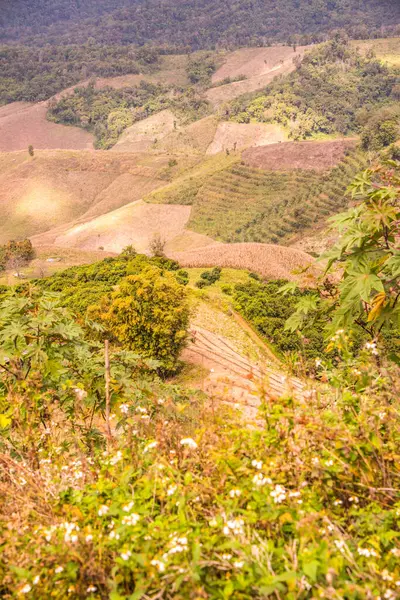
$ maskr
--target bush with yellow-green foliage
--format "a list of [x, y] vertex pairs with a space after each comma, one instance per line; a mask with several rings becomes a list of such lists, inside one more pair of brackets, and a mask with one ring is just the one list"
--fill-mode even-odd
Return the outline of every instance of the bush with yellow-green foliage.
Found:
[[176, 277], [167, 271], [163, 272], [156, 267], [148, 267], [139, 273], [125, 278], [120, 282], [117, 289], [109, 296], [104, 297], [98, 305], [91, 307], [89, 314], [92, 319], [97, 320], [102, 324], [105, 330], [105, 334], [116, 340], [122, 347], [136, 352], [144, 357], [159, 360], [164, 370], [170, 371], [176, 368], [180, 353], [186, 343], [189, 320], [189, 308], [184, 287], [177, 281]]

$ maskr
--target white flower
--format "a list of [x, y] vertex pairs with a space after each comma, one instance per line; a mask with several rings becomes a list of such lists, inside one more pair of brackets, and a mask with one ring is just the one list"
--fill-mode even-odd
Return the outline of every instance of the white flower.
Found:
[[88, 542], [89, 542], [93, 540], [93, 536], [92, 534], [88, 534], [87, 536], [86, 534], [85, 541]]
[[149, 451], [151, 449], [155, 448], [158, 444], [158, 442], [156, 441], [150, 442], [152, 443], [147, 444], [143, 451], [143, 453], [145, 453]]
[[379, 353], [377, 349], [376, 344], [375, 342], [367, 342], [365, 345], [365, 349], [368, 350], [370, 350], [373, 355], [378, 355]]
[[232, 558], [232, 554], [231, 554], [226, 553], [221, 556], [222, 560], [226, 560], [228, 561]]
[[170, 485], [167, 490], [167, 495], [169, 496], [173, 495], [176, 491], [177, 490], [177, 486], [175, 485]]
[[373, 549], [364, 548], [358, 547], [357, 549], [358, 553], [360, 556], [364, 556], [368, 558], [372, 556], [373, 557], [378, 557], [378, 553]]
[[349, 502], [359, 503], [359, 501], [358, 497], [352, 497], [354, 496], [350, 497], [349, 498]]
[[276, 503], [280, 503], [284, 501], [286, 497], [286, 491], [284, 487], [279, 484], [275, 486], [274, 490], [271, 491], [270, 494], [274, 499], [275, 504]]
[[139, 520], [140, 520], [140, 516], [138, 514], [134, 513], [131, 514], [124, 517], [123, 516], [122, 522], [123, 524], [132, 526], [136, 525]]
[[20, 589], [21, 593], [26, 594], [30, 592], [32, 588], [31, 587], [29, 584], [25, 584], [25, 585], [21, 590]]
[[127, 561], [131, 556], [131, 551], [128, 550], [120, 554], [121, 558], [125, 561]]
[[244, 564], [244, 561], [235, 561], [233, 564], [234, 567], [237, 568], [242, 568]]
[[231, 491], [230, 489], [229, 495], [231, 498], [238, 497], [240, 496], [242, 492], [238, 489], [232, 489]]
[[262, 461], [258, 461], [254, 459], [251, 464], [252, 464], [252, 466], [259, 470], [261, 470], [263, 466], [263, 465]]
[[114, 465], [121, 461], [123, 457], [121, 451], [119, 451], [112, 457], [111, 457], [109, 461], [111, 465]]
[[317, 457], [313, 457], [311, 460], [312, 464], [317, 465], [319, 464], [319, 458]]
[[327, 467], [333, 466], [334, 462], [333, 460], [327, 460], [325, 463]]
[[318, 358], [315, 360], [315, 364], [318, 369], [321, 365], [322, 367], [322, 362], [320, 358]]
[[62, 573], [64, 570], [65, 569], [61, 566], [57, 566], [55, 569], [55, 573], [58, 574]]
[[214, 518], [209, 521], [209, 526], [212, 527], [216, 527], [218, 524], [217, 520]]
[[400, 557], [400, 549], [396, 548], [392, 548], [390, 551], [394, 556], [399, 557]]
[[196, 449], [198, 446], [196, 442], [191, 438], [185, 438], [180, 441], [180, 443], [182, 446], [186, 446], [192, 449]]
[[159, 398], [157, 402], [159, 405], [163, 405], [165, 402], [165, 400], [161, 398]]
[[116, 539], [116, 540], [120, 539], [120, 535], [113, 530], [114, 531], [111, 531], [109, 535], [109, 539]]
[[97, 588], [96, 586], [92, 585], [88, 587], [86, 591], [87, 593], [96, 592]]
[[126, 414], [128, 414], [129, 410], [129, 405], [125, 403], [124, 403], [120, 405], [120, 409], [121, 413]]
[[342, 505], [344, 503], [340, 500], [338, 499], [336, 500], [335, 500], [333, 504], [336, 506]]
[[105, 505], [103, 505], [99, 508], [98, 513], [99, 514], [97, 515], [102, 516], [106, 515], [109, 511], [109, 507]]
[[130, 503], [124, 506], [123, 506], [122, 510], [125, 512], [129, 512], [131, 509], [132, 511], [132, 509], [134, 505], [134, 501], [131, 501]]
[[272, 480], [269, 478], [264, 476], [260, 473], [257, 473], [253, 478], [253, 482], [257, 487], [261, 487], [267, 484], [272, 484]]
[[171, 547], [167, 554], [171, 554], [183, 552], [188, 550], [188, 542], [187, 537], [174, 537], [171, 541]]
[[19, 480], [19, 482], [21, 486], [25, 486], [27, 483], [27, 482], [22, 476]]
[[226, 535], [230, 535], [232, 533], [236, 534], [234, 535], [239, 535], [244, 533], [244, 520], [240, 518], [236, 518], [226, 522], [226, 524], [223, 529], [223, 533]]
[[36, 585], [38, 584], [40, 580], [40, 576], [37, 575], [33, 580], [33, 584]]
[[151, 561], [151, 565], [156, 567], [160, 573], [165, 571], [165, 563], [161, 561], [154, 559]]
[[338, 550], [342, 553], [344, 553], [345, 549], [345, 544], [343, 540], [334, 540], [334, 543]]

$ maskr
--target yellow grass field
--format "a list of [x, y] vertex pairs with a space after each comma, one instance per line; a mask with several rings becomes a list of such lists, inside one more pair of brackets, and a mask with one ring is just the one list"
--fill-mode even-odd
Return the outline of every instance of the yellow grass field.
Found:
[[183, 233], [186, 224], [189, 219], [191, 207], [187, 206], [167, 205], [152, 205], [137, 201], [90, 220], [78, 222], [60, 227], [38, 236], [33, 236], [31, 239], [34, 246], [42, 246], [53, 245], [57, 247], [76, 248], [87, 250], [102, 250], [118, 253], [130, 244], [139, 252], [148, 252], [150, 241], [158, 234], [163, 240], [168, 241]]
[[192, 251], [171, 253], [170, 256], [186, 267], [212, 267], [216, 266], [243, 269], [256, 272], [268, 279], [281, 279], [295, 280], [299, 279], [299, 275], [292, 272], [301, 270], [311, 263], [313, 259], [306, 253], [292, 248], [268, 244], [252, 243], [239, 243], [237, 244], [215, 244]]
[[33, 158], [29, 157], [28, 152], [0, 153], [0, 243], [12, 238], [18, 238], [35, 235], [83, 217], [92, 218], [138, 200], [145, 194], [166, 184], [160, 177], [168, 164], [168, 156], [157, 156], [151, 157], [133, 154], [83, 151], [38, 151]]
[[226, 150], [240, 150], [249, 147], [263, 146], [280, 142], [286, 141], [287, 137], [284, 130], [278, 125], [270, 124], [260, 124], [256, 123], [242, 124], [231, 122], [222, 122], [218, 124], [213, 141], [209, 146], [206, 153], [208, 155], [213, 155]]

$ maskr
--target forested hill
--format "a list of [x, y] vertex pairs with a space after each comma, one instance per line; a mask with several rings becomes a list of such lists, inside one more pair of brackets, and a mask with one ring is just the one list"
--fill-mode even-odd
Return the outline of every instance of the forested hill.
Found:
[[278, 41], [286, 41], [296, 35], [310, 35], [310, 41], [319, 41], [321, 33], [344, 27], [354, 37], [365, 38], [383, 31], [386, 26], [391, 33], [400, 21], [400, 3], [395, 0], [300, 0], [226, 0], [220, 3], [213, 0], [17, 0], [13, 2], [1, 2], [0, 23], [0, 42], [21, 41], [40, 44], [51, 43], [83, 43], [92, 37], [98, 42], [109, 44], [135, 44], [152, 43], [205, 48], [215, 45], [245, 45]]

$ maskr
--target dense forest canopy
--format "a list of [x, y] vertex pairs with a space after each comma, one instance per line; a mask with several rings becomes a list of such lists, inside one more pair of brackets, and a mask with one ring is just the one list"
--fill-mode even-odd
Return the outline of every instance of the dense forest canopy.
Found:
[[60, 0], [20, 0], [3, 4], [0, 19], [0, 42], [22, 40], [42, 45], [46, 43], [84, 43], [90, 37], [101, 43], [124, 44], [153, 42], [167, 44], [189, 45], [193, 48], [208, 48], [213, 46], [258, 44], [270, 41], [286, 41], [294, 35], [313, 35], [320, 39], [322, 33], [345, 27], [354, 37], [362, 38], [383, 33], [386, 26], [393, 32], [392, 26], [400, 16], [400, 4], [391, 0], [275, 0], [252, 0], [216, 2], [212, 0], [163, 0]]

